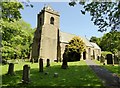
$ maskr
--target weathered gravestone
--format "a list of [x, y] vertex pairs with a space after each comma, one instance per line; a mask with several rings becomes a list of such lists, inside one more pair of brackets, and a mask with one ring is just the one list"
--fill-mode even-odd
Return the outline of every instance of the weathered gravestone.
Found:
[[47, 59], [47, 63], [46, 67], [50, 67], [50, 61], [51, 60]]
[[28, 84], [30, 81], [30, 66], [28, 65], [24, 65], [23, 68], [23, 74], [22, 79], [22, 83]]
[[116, 56], [114, 56], [114, 64], [119, 64], [119, 58]]
[[107, 64], [113, 64], [113, 61], [112, 54], [107, 54], [106, 56], [107, 62]]
[[105, 57], [102, 55], [101, 54], [100, 63], [104, 63], [105, 61]]
[[61, 68], [66, 69], [68, 68], [66, 55], [64, 52], [63, 57], [63, 62]]
[[54, 73], [54, 77], [58, 78], [56, 77], [58, 77], [58, 73]]
[[40, 58], [39, 61], [39, 72], [43, 72], [43, 59]]
[[7, 75], [15, 75], [14, 70], [14, 64], [12, 63], [10, 63], [9, 66]]

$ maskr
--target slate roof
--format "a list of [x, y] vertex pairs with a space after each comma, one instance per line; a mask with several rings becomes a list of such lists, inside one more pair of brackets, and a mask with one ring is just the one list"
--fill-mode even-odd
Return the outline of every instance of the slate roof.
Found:
[[[67, 33], [60, 31], [60, 42], [65, 43], [67, 43], [74, 37], [78, 35]], [[89, 41], [87, 38], [80, 36], [78, 37], [82, 38], [86, 46], [93, 47], [93, 46]]]
[[101, 49], [96, 43], [90, 42], [93, 46], [95, 49]]

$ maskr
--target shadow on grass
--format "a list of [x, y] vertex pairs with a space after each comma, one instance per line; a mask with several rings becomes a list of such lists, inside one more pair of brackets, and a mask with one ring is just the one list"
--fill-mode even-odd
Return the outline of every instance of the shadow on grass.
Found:
[[[45, 67], [44, 68], [44, 72], [40, 72], [39, 73], [38, 68], [31, 68], [30, 71], [30, 78], [31, 82], [28, 84], [22, 84], [21, 79], [22, 81], [22, 70], [16, 71], [15, 70], [16, 75], [14, 76], [6, 75], [2, 75], [2, 87], [4, 87], [9, 86], [10, 88], [13, 87], [26, 88], [24, 87], [31, 88], [35, 87], [40, 86], [47, 88], [45, 87], [57, 87], [55, 86], [60, 87], [70, 87], [74, 88], [75, 87], [79, 87], [81, 86], [83, 88], [89, 87], [94, 88], [101, 88], [99, 87], [103, 88], [101, 81], [96, 77], [96, 76], [90, 69], [87, 65], [78, 65], [80, 66], [73, 65], [68, 67], [70, 68], [66, 69], [61, 69], [61, 65], [54, 65], [56, 66], [47, 67], [49, 68]], [[54, 73], [58, 73], [58, 77], [54, 77]], [[49, 74], [45, 74], [46, 71]]]

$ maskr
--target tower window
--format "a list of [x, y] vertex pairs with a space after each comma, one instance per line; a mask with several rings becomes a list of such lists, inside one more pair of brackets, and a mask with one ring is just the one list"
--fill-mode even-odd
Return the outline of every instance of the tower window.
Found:
[[54, 18], [52, 16], [50, 19], [50, 24], [53, 24], [54, 26]]

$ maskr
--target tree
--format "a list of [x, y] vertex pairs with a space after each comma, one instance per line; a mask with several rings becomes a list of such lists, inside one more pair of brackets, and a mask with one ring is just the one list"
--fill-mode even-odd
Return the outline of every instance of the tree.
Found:
[[30, 25], [26, 23], [22, 20], [11, 22], [0, 20], [0, 25], [2, 28], [1, 32], [2, 34], [2, 58], [5, 59], [14, 58], [15, 53], [16, 54], [18, 58], [22, 58], [23, 56], [23, 58], [27, 57], [27, 56], [30, 52], [32, 41], [33, 35], [33, 31], [30, 26]]
[[27, 23], [22, 20], [21, 19], [21, 15], [19, 10], [22, 9], [23, 9], [23, 5], [22, 2], [15, 1], [17, 2], [4, 2], [0, 3], [0, 4], [2, 8], [2, 18], [0, 20], [0, 25], [1, 27], [0, 34], [2, 34], [2, 39], [1, 46], [3, 47], [0, 47], [0, 51], [2, 51], [2, 58], [5, 59], [12, 59], [17, 57], [18, 58], [25, 58], [29, 57], [31, 49], [33, 35], [33, 31], [30, 25], [30, 24]]
[[[91, 21], [93, 21], [94, 25], [98, 26], [99, 30], [97, 30], [102, 32], [105, 31], [109, 29], [113, 30], [120, 29], [120, 1], [116, 2], [110, 2], [110, 0], [106, 0], [106, 2], [103, 0], [98, 1], [94, 0], [92, 1], [94, 2], [84, 2], [87, 0], [79, 0], [79, 4], [83, 6], [83, 8], [85, 9], [81, 10], [81, 13], [85, 15], [86, 12], [89, 12], [91, 16]], [[71, 6], [73, 6], [77, 4], [77, 1], [76, 0], [72, 0], [69, 4]]]
[[115, 31], [111, 31], [113, 32], [110, 32], [104, 35], [102, 38], [100, 45], [103, 51], [109, 51], [115, 54], [116, 53], [118, 53], [116, 52], [120, 50], [120, 32]]
[[77, 37], [73, 37], [72, 40], [69, 41], [69, 43], [65, 49], [65, 52], [64, 52], [66, 56], [64, 57], [66, 57], [68, 61], [76, 61], [80, 60], [81, 54], [84, 50], [85, 48], [85, 44], [81, 38], [76, 36]]
[[92, 36], [90, 40], [90, 42], [93, 42], [99, 45], [100, 45], [101, 39], [102, 38], [98, 38], [94, 36]]
[[29, 3], [31, 2], [28, 0], [17, 0], [13, 1], [9, 0], [8, 2], [2, 1], [2, 3], [0, 3], [0, 7], [2, 8], [2, 18], [5, 22], [5, 19], [7, 21], [11, 21], [18, 20], [22, 18], [21, 16], [20, 9], [24, 9], [24, 6], [33, 8], [33, 5]]
[[21, 18], [21, 15], [19, 10], [22, 9], [23, 9], [23, 5], [19, 2], [3, 2], [1, 3], [2, 9], [2, 19], [7, 21], [11, 21], [18, 20]]

